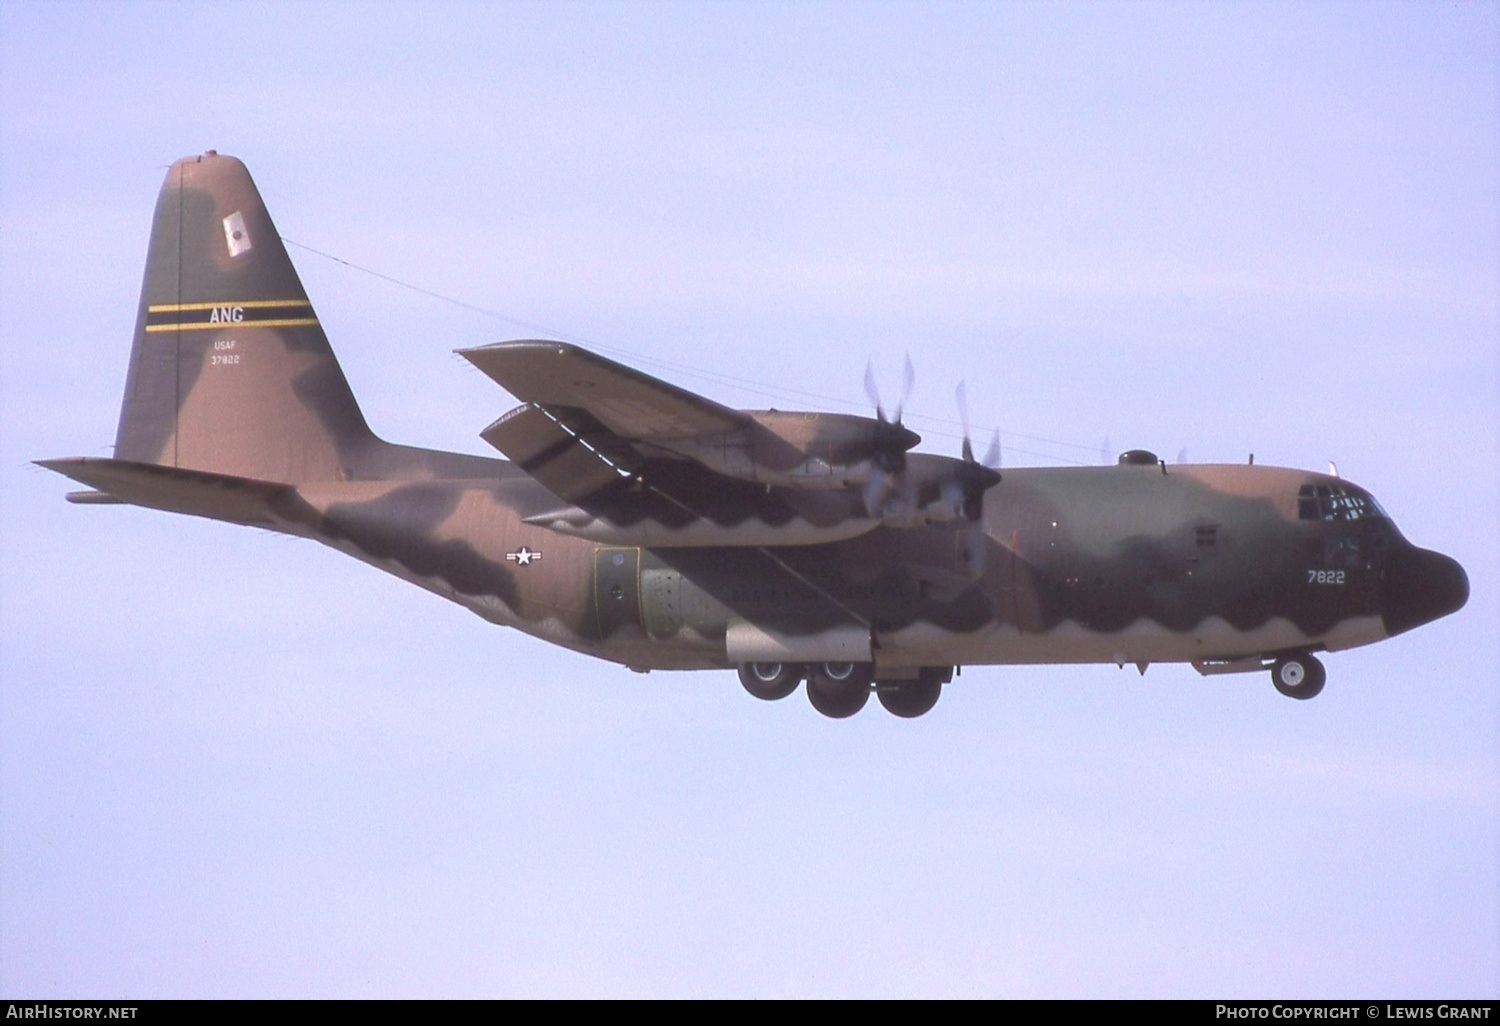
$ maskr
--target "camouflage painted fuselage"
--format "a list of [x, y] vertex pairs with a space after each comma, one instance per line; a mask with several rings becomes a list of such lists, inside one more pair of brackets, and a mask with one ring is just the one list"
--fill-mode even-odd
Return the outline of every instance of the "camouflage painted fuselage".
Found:
[[750, 624], [795, 641], [869, 625], [877, 667], [1001, 663], [1225, 660], [1286, 650], [1341, 649], [1382, 639], [1416, 624], [1427, 611], [1401, 602], [1406, 544], [1387, 517], [1375, 513], [1352, 520], [1299, 519], [1299, 489], [1321, 487], [1362, 493], [1333, 477], [1280, 468], [1245, 466], [1122, 467], [1012, 470], [986, 498], [983, 573], [970, 573], [972, 536], [961, 522], [876, 530], [845, 541], [797, 548], [604, 546], [525, 523], [557, 500], [534, 482], [503, 467], [493, 480], [307, 485], [298, 490], [309, 509], [299, 530], [458, 602], [486, 618], [593, 655], [641, 668], [711, 668], [736, 663], [728, 639], [735, 625]]
[[254, 525], [315, 539], [453, 600], [489, 620], [631, 668], [711, 668], [779, 661], [871, 664], [875, 679], [910, 679], [923, 667], [1033, 662], [1228, 662], [1368, 644], [1458, 609], [1468, 584], [1457, 562], [1408, 544], [1366, 492], [1331, 475], [1255, 466], [1167, 466], [1143, 453], [1117, 467], [1007, 470], [1003, 478], [973, 461], [911, 453], [916, 436], [883, 419], [729, 409], [563, 343], [521, 341], [463, 352], [524, 402], [483, 433], [510, 461], [391, 445], [370, 432], [248, 173], [238, 161], [210, 153], [174, 163], [158, 202], [114, 459], [49, 460], [44, 464], [92, 487], [74, 501], [123, 502]]

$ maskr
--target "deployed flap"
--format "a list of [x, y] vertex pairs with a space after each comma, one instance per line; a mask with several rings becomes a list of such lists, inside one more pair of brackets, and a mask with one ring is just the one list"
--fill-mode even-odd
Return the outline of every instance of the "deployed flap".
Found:
[[530, 340], [499, 343], [457, 352], [520, 400], [538, 405], [582, 408], [620, 437], [630, 440], [677, 439], [732, 431], [753, 423], [747, 415], [568, 343]]
[[632, 448], [584, 410], [564, 407], [545, 408], [527, 404], [512, 410], [480, 433], [482, 437], [552, 493], [572, 503], [634, 473], [641, 461]]
[[37, 461], [40, 465], [96, 489], [122, 502], [168, 511], [251, 525], [273, 526], [310, 520], [311, 513], [292, 486], [202, 471], [195, 471], [153, 464], [103, 458], [78, 458]]

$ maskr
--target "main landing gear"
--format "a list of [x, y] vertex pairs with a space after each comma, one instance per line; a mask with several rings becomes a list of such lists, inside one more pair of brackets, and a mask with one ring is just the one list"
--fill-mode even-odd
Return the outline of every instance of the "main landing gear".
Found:
[[1271, 675], [1274, 686], [1282, 695], [1301, 700], [1311, 699], [1321, 692], [1326, 681], [1326, 672], [1321, 662], [1310, 654], [1294, 653], [1277, 658], [1272, 667]]
[[916, 718], [931, 710], [939, 699], [943, 683], [951, 680], [952, 668], [923, 667], [917, 680], [896, 682], [878, 686], [877, 697], [883, 707], [892, 714], [904, 718]]
[[762, 700], [778, 700], [789, 696], [805, 678], [808, 700], [818, 712], [828, 717], [840, 719], [852, 716], [865, 706], [873, 689], [882, 707], [901, 718], [914, 718], [931, 711], [940, 696], [943, 683], [952, 679], [952, 667], [923, 667], [917, 678], [876, 682], [873, 678], [874, 667], [868, 663], [822, 663], [814, 664], [770, 663], [745, 663], [738, 667], [739, 680], [749, 693]]
[[769, 701], [780, 700], [790, 695], [801, 682], [806, 670], [799, 664], [767, 663], [748, 663], [739, 665], [738, 673], [741, 683], [748, 692], [756, 698]]
[[846, 718], [860, 711], [868, 701], [874, 668], [869, 663], [825, 663], [812, 666], [807, 679], [807, 697], [817, 711], [831, 718]]

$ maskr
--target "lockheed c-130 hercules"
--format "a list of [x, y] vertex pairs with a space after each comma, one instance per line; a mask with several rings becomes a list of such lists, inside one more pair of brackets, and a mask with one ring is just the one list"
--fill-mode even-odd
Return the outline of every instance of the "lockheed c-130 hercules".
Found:
[[158, 198], [113, 458], [58, 459], [41, 463], [93, 489], [68, 495], [73, 502], [121, 502], [249, 525], [317, 540], [454, 601], [489, 620], [633, 669], [733, 669], [755, 697], [782, 699], [803, 683], [816, 710], [834, 718], [855, 714], [873, 693], [890, 712], [911, 718], [929, 711], [958, 666], [1008, 664], [1189, 662], [1203, 674], [1269, 669], [1275, 688], [1296, 699], [1317, 695], [1326, 676], [1314, 653], [1371, 644], [1458, 610], [1468, 600], [1468, 579], [1456, 560], [1409, 544], [1368, 492], [1334, 475], [1250, 465], [1168, 465], [1147, 452], [1129, 451], [1112, 467], [996, 469], [964, 440], [959, 457], [912, 452], [920, 438], [877, 406], [876, 417], [732, 409], [562, 341], [513, 341], [462, 350], [460, 354], [522, 402], [481, 432], [506, 460], [387, 444], [370, 431], [250, 175], [238, 160], [211, 152], [174, 163]]

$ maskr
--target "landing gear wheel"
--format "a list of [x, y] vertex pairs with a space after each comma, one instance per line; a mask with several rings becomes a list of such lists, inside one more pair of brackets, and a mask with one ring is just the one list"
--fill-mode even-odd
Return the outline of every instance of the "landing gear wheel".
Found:
[[946, 671], [932, 668], [923, 668], [917, 680], [903, 681], [878, 687], [877, 696], [882, 706], [893, 715], [904, 718], [916, 718], [930, 711], [939, 699], [944, 681], [951, 678], [951, 668]]
[[1326, 672], [1320, 661], [1308, 654], [1299, 653], [1282, 657], [1276, 661], [1271, 671], [1274, 687], [1283, 695], [1300, 700], [1311, 699], [1320, 693], [1326, 681]]
[[942, 684], [935, 681], [910, 681], [878, 690], [877, 697], [884, 708], [893, 715], [904, 718], [915, 718], [923, 715], [934, 707], [941, 693]]
[[860, 711], [868, 701], [874, 668], [869, 664], [828, 663], [814, 666], [809, 676], [806, 692], [811, 703], [819, 713], [832, 718], [846, 718]]
[[742, 663], [738, 668], [739, 680], [749, 693], [759, 699], [769, 701], [780, 700], [790, 695], [801, 682], [807, 670], [801, 664], [767, 663]]

